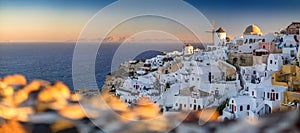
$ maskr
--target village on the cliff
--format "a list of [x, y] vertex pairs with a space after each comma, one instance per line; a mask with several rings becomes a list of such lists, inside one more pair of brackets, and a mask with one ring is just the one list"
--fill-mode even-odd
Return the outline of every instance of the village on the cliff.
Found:
[[207, 108], [214, 107], [218, 108], [220, 115], [219, 120], [225, 120], [242, 118], [251, 119], [257, 119], [261, 116], [275, 112], [280, 111], [299, 109], [300, 101], [300, 52], [299, 48], [300, 34], [300, 22], [292, 22], [288, 27], [280, 31], [263, 35], [260, 29], [257, 25], [251, 25], [246, 28], [241, 37], [229, 38], [222, 27], [213, 31], [213, 37], [214, 43], [205, 47], [204, 49], [195, 48], [189, 43], [184, 45], [182, 51], [164, 52], [151, 59], [137, 60], [129, 60], [121, 64], [119, 69], [123, 74], [112, 73], [104, 86], [105, 90], [111, 92], [117, 96], [129, 106], [135, 105], [138, 98], [142, 97], [146, 97], [158, 104], [164, 115], [170, 114], [182, 111], [195, 111]]

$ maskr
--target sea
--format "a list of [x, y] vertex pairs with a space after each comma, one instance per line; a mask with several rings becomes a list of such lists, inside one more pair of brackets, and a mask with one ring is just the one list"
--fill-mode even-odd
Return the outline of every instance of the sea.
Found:
[[[25, 76], [28, 81], [35, 79], [40, 79], [45, 80], [50, 82], [57, 81], [61, 81], [65, 83], [71, 90], [74, 90], [72, 72], [72, 66], [73, 56], [76, 44], [77, 43], [72, 42], [52, 43], [14, 43], [8, 42], [10, 43], [0, 43], [0, 76], [2, 77], [6, 75], [15, 74], [21, 74]], [[104, 83], [106, 75], [112, 71], [116, 70], [119, 64], [127, 60], [137, 59], [146, 59], [154, 57], [162, 52], [177, 51], [182, 51], [182, 44], [178, 43], [147, 43], [139, 44], [141, 43], [124, 44], [106, 43], [102, 43], [98, 50], [98, 53], [94, 55], [96, 55], [95, 66], [95, 74], [97, 86], [100, 89]]]

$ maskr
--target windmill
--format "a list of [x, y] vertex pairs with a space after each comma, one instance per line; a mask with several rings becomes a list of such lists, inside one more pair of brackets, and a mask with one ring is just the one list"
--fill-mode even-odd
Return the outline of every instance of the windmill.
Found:
[[212, 30], [210, 31], [205, 31], [212, 34], [212, 44], [214, 44], [215, 32], [216, 34], [215, 26], [215, 22], [216, 21], [212, 20]]

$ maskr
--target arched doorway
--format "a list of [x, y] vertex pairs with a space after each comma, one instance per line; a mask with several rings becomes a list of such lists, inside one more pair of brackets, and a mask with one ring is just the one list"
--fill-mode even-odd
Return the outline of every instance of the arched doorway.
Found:
[[233, 60], [233, 65], [237, 66], [238, 58], [235, 57]]
[[265, 104], [265, 114], [269, 114], [272, 113], [271, 107], [269, 105]]

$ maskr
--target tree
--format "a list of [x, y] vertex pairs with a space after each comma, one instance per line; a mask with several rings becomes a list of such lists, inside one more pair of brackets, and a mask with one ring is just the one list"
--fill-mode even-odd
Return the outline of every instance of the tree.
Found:
[[229, 99], [228, 98], [220, 104], [217, 108], [218, 113], [221, 115], [222, 115], [223, 111], [223, 110], [229, 102]]

